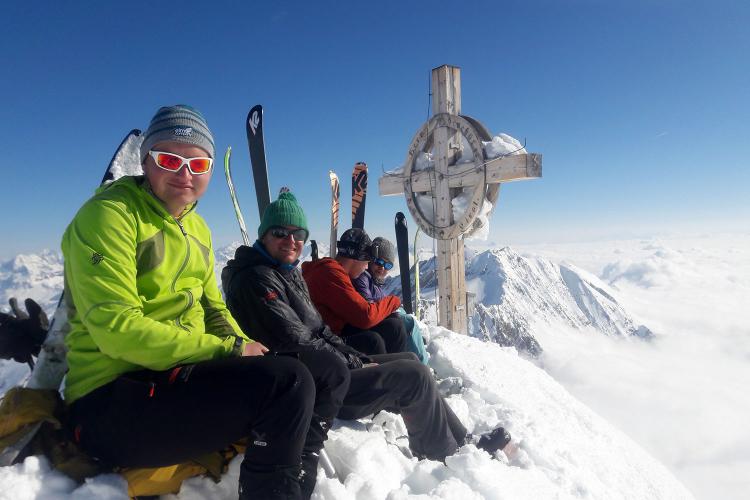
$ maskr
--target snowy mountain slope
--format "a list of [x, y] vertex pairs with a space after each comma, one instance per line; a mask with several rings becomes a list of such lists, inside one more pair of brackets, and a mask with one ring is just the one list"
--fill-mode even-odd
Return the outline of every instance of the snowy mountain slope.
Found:
[[[509, 247], [478, 252], [466, 249], [466, 276], [467, 290], [475, 295], [475, 307], [470, 319], [470, 335], [492, 341], [501, 345], [512, 346], [536, 356], [542, 351], [532, 332], [532, 324], [539, 321], [549, 324], [561, 324], [583, 330], [591, 328], [610, 336], [634, 336], [649, 338], [652, 334], [649, 329], [635, 322], [614, 297], [610, 287], [593, 275], [571, 264], [558, 264], [546, 259], [522, 256]], [[422, 294], [433, 308], [432, 298], [436, 286], [435, 257], [420, 263], [420, 278]], [[400, 277], [388, 278], [386, 286], [390, 293], [400, 293]]]
[[[443, 463], [407, 458], [384, 438], [385, 433], [403, 433], [403, 421], [393, 414], [380, 414], [375, 420], [337, 421], [325, 446], [342, 480], [326, 479], [321, 472], [314, 499], [359, 500], [424, 498], [437, 499], [629, 499], [633, 500], [690, 499], [692, 495], [658, 463], [628, 438], [578, 401], [541, 369], [517, 355], [514, 350], [425, 325], [430, 339], [431, 364], [439, 377], [461, 377], [464, 386], [447, 400], [471, 432], [480, 433], [499, 425], [505, 425], [520, 443], [521, 450], [509, 462], [502, 454], [496, 459], [468, 444]], [[0, 469], [0, 498], [19, 500], [34, 498], [125, 499], [125, 484], [114, 475], [99, 476], [78, 487], [55, 471], [50, 471], [45, 461], [31, 457], [22, 464]], [[178, 499], [234, 498], [240, 460], [235, 459], [227, 476], [218, 484], [203, 478], [191, 479], [183, 487]]]
[[63, 261], [61, 253], [45, 250], [38, 254], [20, 254], [13, 259], [0, 264], [0, 309], [7, 310], [8, 301], [9, 297], [17, 297], [21, 304], [25, 298], [30, 297], [37, 301], [48, 314], [52, 314], [59, 299], [63, 284]]

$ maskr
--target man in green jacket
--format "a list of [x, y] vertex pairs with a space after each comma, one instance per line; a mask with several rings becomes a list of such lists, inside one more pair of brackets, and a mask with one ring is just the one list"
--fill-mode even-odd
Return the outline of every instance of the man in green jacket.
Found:
[[212, 175], [215, 150], [212, 135], [201, 113], [186, 105], [159, 108], [144, 136], [140, 154], [145, 176], [123, 178], [102, 188], [84, 204], [66, 230], [62, 242], [65, 265], [66, 298], [70, 312], [70, 331], [66, 336], [68, 367], [65, 392], [76, 439], [87, 453], [107, 464], [124, 467], [155, 467], [180, 463], [248, 437], [248, 448], [240, 472], [240, 498], [299, 498], [300, 457], [313, 410], [315, 390], [309, 371], [295, 358], [263, 356], [267, 350], [261, 343], [249, 341], [226, 308], [216, 283], [211, 235], [206, 223], [195, 211], [196, 201], [205, 193]]

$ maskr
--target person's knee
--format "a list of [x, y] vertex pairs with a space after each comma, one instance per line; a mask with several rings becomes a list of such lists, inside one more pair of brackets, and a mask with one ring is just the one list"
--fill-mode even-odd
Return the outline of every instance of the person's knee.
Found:
[[386, 328], [395, 333], [401, 335], [401, 334], [406, 335], [406, 329], [403, 320], [398, 316], [389, 316], [384, 319], [378, 326], [384, 328]]
[[388, 347], [390, 347], [389, 352], [402, 352], [407, 350], [408, 340], [408, 333], [402, 320], [398, 317], [389, 317], [382, 321], [375, 329], [379, 333], [387, 340]]
[[430, 369], [425, 365], [416, 360], [410, 359], [396, 360], [388, 364], [393, 368], [393, 373], [399, 381], [399, 385], [405, 393], [417, 394], [421, 394], [429, 391], [434, 382]]
[[377, 354], [384, 354], [387, 352], [385, 342], [383, 338], [378, 334], [373, 332], [371, 335], [372, 339], [372, 344], [373, 352]]
[[275, 397], [282, 400], [289, 400], [287, 404], [298, 404], [302, 407], [312, 407], [314, 403], [316, 393], [314, 380], [308, 368], [301, 362], [296, 359], [288, 357], [279, 357], [275, 359], [274, 367], [276, 372], [277, 382], [275, 385]]
[[360, 333], [358, 341], [354, 347], [362, 352], [369, 354], [385, 354], [387, 351], [385, 341], [379, 333], [374, 331], [368, 331]]
[[325, 397], [333, 400], [335, 404], [341, 405], [344, 397], [350, 385], [350, 371], [347, 365], [336, 354], [324, 351], [312, 351], [300, 353], [300, 359], [307, 367], [311, 373], [315, 382], [315, 386], [319, 397]]
[[[404, 353], [406, 360], [411, 361], [416, 361], [420, 363], [423, 367], [427, 368], [425, 364], [424, 366], [419, 360], [419, 358], [415, 353], [411, 352], [406, 352]], [[429, 372], [429, 369], [426, 370]]]

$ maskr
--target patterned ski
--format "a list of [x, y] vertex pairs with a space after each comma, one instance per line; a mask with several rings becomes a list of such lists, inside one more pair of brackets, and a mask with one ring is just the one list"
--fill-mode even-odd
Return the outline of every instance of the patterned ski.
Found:
[[363, 162], [357, 162], [353, 168], [352, 177], [352, 227], [357, 228], [364, 229], [365, 213], [368, 173], [367, 165]]
[[329, 175], [331, 190], [331, 215], [329, 256], [333, 258], [336, 254], [338, 234], [339, 215], [340, 203], [339, 199], [340, 195], [340, 188], [339, 179], [333, 170], [329, 171]]

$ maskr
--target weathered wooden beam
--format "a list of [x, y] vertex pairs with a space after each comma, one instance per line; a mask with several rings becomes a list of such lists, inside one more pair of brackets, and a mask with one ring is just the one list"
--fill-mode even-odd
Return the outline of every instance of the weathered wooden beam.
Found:
[[[454, 166], [448, 180], [450, 188], [478, 185], [480, 183], [501, 183], [538, 178], [542, 177], [542, 155], [533, 153], [525, 154], [501, 157], [488, 161], [485, 167], [474, 167], [470, 164]], [[428, 192], [432, 190], [435, 184], [435, 172], [429, 171], [413, 172], [410, 180], [401, 175], [385, 175], [379, 179], [379, 192], [381, 196], [403, 195], [405, 182], [411, 182], [412, 190], [416, 192]], [[486, 168], [486, 180], [482, 169]]]
[[448, 65], [443, 65], [433, 69], [431, 73], [432, 83], [432, 110], [433, 114], [446, 113], [457, 115], [461, 115], [461, 89], [460, 68]]

